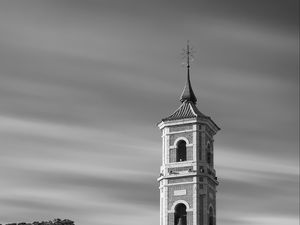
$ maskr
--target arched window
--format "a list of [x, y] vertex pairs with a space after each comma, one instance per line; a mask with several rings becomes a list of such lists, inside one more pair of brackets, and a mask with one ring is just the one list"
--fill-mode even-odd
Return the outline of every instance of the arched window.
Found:
[[175, 225], [185, 225], [187, 224], [186, 215], [187, 215], [186, 210], [186, 206], [183, 204], [182, 203], [178, 204], [175, 208]]
[[207, 224], [211, 225], [214, 225], [214, 218], [213, 213], [213, 209], [211, 206], [209, 209], [209, 215], [208, 220], [209, 218], [209, 223]]
[[177, 144], [176, 155], [176, 162], [186, 161], [186, 142], [184, 140], [180, 140]]

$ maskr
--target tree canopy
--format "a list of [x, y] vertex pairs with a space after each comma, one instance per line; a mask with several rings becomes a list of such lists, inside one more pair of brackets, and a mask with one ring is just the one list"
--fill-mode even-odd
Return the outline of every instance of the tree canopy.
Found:
[[27, 223], [23, 222], [19, 223], [10, 223], [5, 225], [75, 225], [73, 221], [66, 219], [60, 220], [62, 219], [55, 219], [51, 221], [46, 221], [38, 222], [36, 221], [32, 223]]

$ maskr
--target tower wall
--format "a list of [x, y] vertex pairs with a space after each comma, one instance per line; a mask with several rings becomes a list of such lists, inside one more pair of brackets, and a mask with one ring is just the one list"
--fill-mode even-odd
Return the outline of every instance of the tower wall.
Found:
[[[160, 177], [158, 178], [160, 186], [160, 225], [177, 225], [178, 218], [185, 218], [186, 225], [209, 225], [209, 207], [213, 208], [215, 215], [216, 203], [215, 199], [217, 182], [215, 176], [215, 172], [213, 166], [213, 152], [211, 158], [212, 162], [209, 164], [207, 161], [207, 143], [213, 143], [213, 128], [209, 128], [210, 124], [202, 123], [194, 119], [189, 120], [173, 121], [169, 123], [162, 122], [159, 126], [162, 131], [162, 165], [160, 171]], [[183, 140], [186, 144], [186, 160], [182, 161], [178, 161], [178, 142]], [[177, 207], [182, 206], [185, 208], [184, 216], [179, 215]], [[213, 151], [212, 144], [210, 144], [210, 151]], [[212, 133], [207, 133], [209, 129]]]

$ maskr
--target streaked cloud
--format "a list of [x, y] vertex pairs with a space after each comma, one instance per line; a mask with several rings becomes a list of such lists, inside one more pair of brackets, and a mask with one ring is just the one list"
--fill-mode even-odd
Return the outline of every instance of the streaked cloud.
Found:
[[201, 111], [210, 116], [223, 128], [215, 138], [215, 160], [219, 181], [217, 211], [218, 223], [225, 225], [282, 224], [296, 225], [299, 220], [298, 212], [299, 189], [298, 94], [298, 1], [249, 1], [241, 3], [235, 0], [211, 2], [195, 1], [137, 1], [75, 0], [43, 1], [39, 0], [17, 1], [3, 0], [0, 4], [0, 155], [0, 222], [48, 220], [58, 217], [75, 220], [76, 224], [93, 225], [116, 225], [123, 223], [151, 225], [159, 222], [159, 194], [156, 180], [161, 162], [161, 137], [155, 123], [179, 107], [178, 98], [184, 85], [185, 69], [181, 67], [180, 50], [189, 38], [197, 51], [192, 67], [192, 83], [199, 101], [198, 106]]

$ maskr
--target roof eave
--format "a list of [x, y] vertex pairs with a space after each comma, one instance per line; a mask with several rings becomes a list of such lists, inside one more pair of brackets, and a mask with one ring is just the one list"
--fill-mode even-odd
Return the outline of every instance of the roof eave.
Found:
[[185, 118], [179, 119], [167, 120], [163, 120], [156, 125], [160, 128], [158, 129], [162, 129], [167, 126], [179, 125], [195, 123], [197, 122], [197, 118], [195, 117], [193, 118]]

